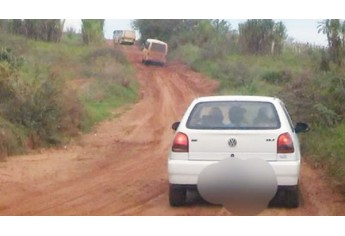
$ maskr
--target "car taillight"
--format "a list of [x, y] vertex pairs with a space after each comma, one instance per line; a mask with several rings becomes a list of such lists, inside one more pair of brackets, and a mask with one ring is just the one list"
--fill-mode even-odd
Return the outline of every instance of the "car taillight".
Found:
[[187, 152], [189, 151], [188, 136], [185, 134], [180, 132], [178, 133], [177, 133], [173, 142], [172, 149], [172, 151], [177, 152]]
[[294, 147], [292, 139], [289, 133], [283, 133], [278, 137], [277, 146], [277, 153], [293, 153], [294, 151]]

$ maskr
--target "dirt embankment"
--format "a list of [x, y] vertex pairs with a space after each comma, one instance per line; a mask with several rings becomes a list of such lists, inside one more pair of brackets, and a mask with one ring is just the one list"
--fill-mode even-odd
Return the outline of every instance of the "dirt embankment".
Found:
[[[140, 99], [134, 106], [122, 108], [114, 112], [121, 114], [118, 118], [103, 122], [95, 128], [93, 132], [84, 136], [74, 144], [61, 149], [42, 150], [39, 154], [8, 158], [6, 162], [0, 162], [0, 215], [231, 215], [228, 211], [221, 207], [204, 204], [197, 202], [178, 208], [169, 207], [168, 200], [167, 169], [166, 163], [168, 151], [173, 137], [173, 133], [170, 127], [173, 122], [179, 120], [192, 99], [201, 95], [210, 95], [218, 86], [217, 82], [208, 79], [177, 62], [171, 62], [166, 67], [146, 66], [141, 64], [140, 53], [136, 47], [123, 46], [122, 49], [132, 63], [136, 70], [137, 79], [140, 85]], [[322, 175], [303, 163], [301, 180], [302, 202], [301, 207], [297, 209], [284, 209], [270, 208], [263, 211], [261, 215], [345, 215], [345, 205], [342, 196], [328, 186]]]

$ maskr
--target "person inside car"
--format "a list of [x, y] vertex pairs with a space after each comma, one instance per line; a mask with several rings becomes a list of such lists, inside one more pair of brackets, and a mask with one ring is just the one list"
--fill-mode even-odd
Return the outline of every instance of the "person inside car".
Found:
[[208, 115], [203, 116], [202, 121], [202, 125], [205, 127], [211, 127], [211, 128], [224, 126], [223, 120], [224, 118], [223, 114], [220, 108], [218, 107], [212, 107], [209, 112]]
[[258, 111], [256, 118], [253, 121], [253, 125], [260, 127], [275, 127], [277, 126], [277, 122], [274, 118], [270, 118], [267, 107], [261, 107]]
[[230, 108], [228, 114], [230, 122], [229, 126], [232, 127], [242, 127], [247, 125], [247, 123], [244, 118], [244, 115], [246, 111], [245, 109], [238, 106], [234, 106]]
[[223, 123], [223, 121], [224, 117], [222, 112], [220, 108], [218, 107], [213, 107], [210, 112], [210, 119], [211, 125], [217, 127], [225, 125]]

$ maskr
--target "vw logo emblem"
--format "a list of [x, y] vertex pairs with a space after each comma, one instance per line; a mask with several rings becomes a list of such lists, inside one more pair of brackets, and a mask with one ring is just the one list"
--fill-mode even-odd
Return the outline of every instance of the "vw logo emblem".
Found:
[[228, 145], [231, 147], [235, 147], [237, 144], [237, 140], [234, 138], [230, 138], [228, 141]]

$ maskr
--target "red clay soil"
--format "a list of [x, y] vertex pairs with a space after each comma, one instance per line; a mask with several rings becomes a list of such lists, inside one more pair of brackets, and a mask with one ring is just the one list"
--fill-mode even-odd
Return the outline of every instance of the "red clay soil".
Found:
[[[136, 104], [114, 111], [114, 118], [100, 124], [89, 134], [83, 136], [71, 145], [61, 149], [54, 149], [42, 150], [37, 154], [10, 157], [5, 161], [0, 163], [0, 215], [163, 215], [232, 215], [227, 210], [220, 206], [209, 205], [197, 200], [183, 207], [173, 208], [168, 205], [167, 157], [174, 133], [170, 127], [173, 122], [179, 120], [190, 102], [196, 97], [203, 95], [210, 95], [218, 88], [218, 83], [199, 74], [179, 62], [171, 62], [165, 67], [141, 65], [140, 51], [135, 46], [119, 46], [127, 56], [136, 70], [136, 78], [140, 85], [140, 99]], [[267, 208], [259, 215], [345, 215], [345, 205], [343, 196], [329, 186], [323, 178], [322, 172], [315, 170], [303, 163], [301, 173], [301, 182], [302, 202], [300, 207], [296, 209], [274, 208]]]

